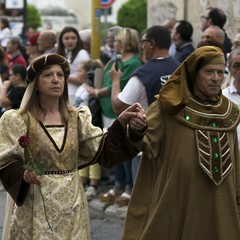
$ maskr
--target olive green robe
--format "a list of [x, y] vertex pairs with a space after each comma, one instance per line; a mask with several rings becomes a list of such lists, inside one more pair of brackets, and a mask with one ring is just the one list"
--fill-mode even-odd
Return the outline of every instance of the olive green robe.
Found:
[[144, 140], [143, 154], [129, 206], [124, 228], [123, 240], [231, 240], [240, 240], [240, 224], [238, 212], [238, 208], [240, 193], [240, 163], [236, 129], [239, 119], [239, 110], [223, 96], [221, 101], [212, 105], [205, 105], [190, 98], [188, 105], [175, 114], [171, 114], [161, 108], [159, 101], [154, 102], [147, 113], [148, 123], [148, 130]]

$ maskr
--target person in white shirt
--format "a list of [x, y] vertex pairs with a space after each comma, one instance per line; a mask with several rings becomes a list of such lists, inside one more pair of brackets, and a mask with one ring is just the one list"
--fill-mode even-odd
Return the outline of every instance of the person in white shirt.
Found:
[[[240, 48], [236, 48], [234, 49], [233, 49], [229, 56], [228, 65], [229, 71], [232, 77], [232, 79], [229, 86], [228, 87], [223, 89], [221, 93], [233, 102], [238, 105], [239, 109], [240, 107]], [[240, 124], [237, 128], [238, 138], [239, 150], [240, 148]]]
[[78, 32], [74, 27], [68, 26], [63, 28], [59, 36], [58, 46], [57, 51], [57, 53], [67, 58], [70, 64], [70, 75], [68, 81], [68, 90], [70, 102], [73, 106], [76, 100], [75, 96], [77, 89], [82, 83], [78, 75], [78, 67], [81, 61], [88, 60], [90, 59], [89, 53], [83, 48], [83, 43], [80, 37]]
[[8, 40], [8, 39], [12, 34], [10, 26], [10, 22], [9, 22], [8, 18], [4, 17], [1, 17], [0, 20], [0, 39], [1, 45], [5, 50]]

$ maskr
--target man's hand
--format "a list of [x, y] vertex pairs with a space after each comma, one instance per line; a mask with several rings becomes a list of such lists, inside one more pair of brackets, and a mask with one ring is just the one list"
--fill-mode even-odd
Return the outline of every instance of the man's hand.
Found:
[[136, 130], [142, 130], [147, 124], [147, 122], [144, 109], [143, 109], [139, 103], [135, 103], [122, 112], [118, 117], [119, 122], [120, 122], [124, 129], [125, 128], [126, 128], [128, 124], [130, 125], [131, 129]]

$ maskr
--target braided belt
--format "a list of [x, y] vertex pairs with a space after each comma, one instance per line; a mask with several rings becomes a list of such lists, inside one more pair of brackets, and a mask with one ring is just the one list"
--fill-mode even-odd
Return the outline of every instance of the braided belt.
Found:
[[77, 170], [75, 168], [74, 170], [70, 170], [60, 171], [46, 171], [45, 170], [44, 175], [59, 174], [64, 174], [71, 173]]

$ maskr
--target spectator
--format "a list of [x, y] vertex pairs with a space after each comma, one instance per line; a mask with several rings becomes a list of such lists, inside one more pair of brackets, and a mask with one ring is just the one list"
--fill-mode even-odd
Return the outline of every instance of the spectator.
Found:
[[[177, 20], [174, 18], [170, 19], [169, 19], [165, 21], [162, 25], [162, 26], [166, 27], [169, 31], [171, 33], [173, 28], [176, 23]], [[169, 48], [169, 56], [173, 57], [176, 51], [176, 46], [174, 42], [175, 41], [171, 41], [171, 44]]]
[[223, 30], [224, 32], [225, 37], [224, 38], [224, 45], [226, 49], [226, 50], [228, 54], [231, 50], [232, 45], [231, 40], [227, 35], [227, 34], [224, 29], [224, 27], [227, 18], [223, 10], [218, 8], [209, 7], [204, 14], [204, 15], [201, 16], [202, 30], [203, 31], [208, 27], [211, 25], [213, 25], [217, 26]]
[[[239, 109], [240, 107], [240, 94], [239, 96], [240, 90], [240, 48], [237, 48], [233, 49], [229, 56], [228, 63], [228, 68], [231, 75], [231, 77], [230, 86], [227, 87], [222, 90], [222, 94], [232, 101], [233, 102], [238, 105]], [[240, 149], [240, 124], [237, 128], [238, 136], [238, 141], [239, 151]]]
[[22, 64], [25, 67], [27, 67], [27, 63], [24, 57], [22, 56], [21, 51], [21, 41], [19, 37], [15, 36], [11, 37], [8, 40], [6, 48], [6, 51], [8, 55], [9, 61], [9, 66], [11, 69], [14, 65], [18, 64]]
[[[122, 73], [120, 81], [121, 89], [123, 89], [130, 77], [133, 71], [137, 69], [142, 64], [138, 54], [139, 54], [139, 36], [138, 32], [134, 29], [128, 28], [122, 28], [114, 38], [114, 49], [117, 54], [121, 53], [121, 57], [123, 65]], [[115, 176], [113, 189], [104, 194], [100, 196], [101, 201], [113, 203], [114, 202], [120, 205], [127, 205], [130, 198], [133, 183], [132, 181], [131, 164], [131, 160], [119, 164], [114, 167], [114, 176]], [[100, 102], [102, 111], [103, 127], [108, 128], [116, 118], [117, 116], [113, 111], [111, 95], [112, 87], [112, 83], [110, 73], [113, 66], [115, 67], [115, 60], [111, 59], [104, 69], [104, 74], [102, 87], [101, 89], [91, 88], [88, 89], [89, 94], [94, 97], [100, 99]]]
[[32, 28], [28, 26], [23, 26], [22, 31], [19, 35], [22, 44], [21, 45], [21, 52], [26, 61], [29, 62], [28, 56], [26, 52], [26, 45], [28, 41], [29, 36], [33, 34], [34, 32], [33, 28]]
[[7, 17], [2, 16], [1, 18], [0, 16], [0, 38], [1, 46], [5, 49], [7, 45], [8, 39], [12, 34], [10, 26], [10, 23]]
[[9, 63], [6, 52], [4, 51], [3, 47], [0, 46], [0, 77], [2, 80], [3, 81], [10, 78], [8, 78], [9, 76]]
[[82, 29], [84, 30], [80, 30], [79, 33], [81, 39], [83, 43], [83, 47], [89, 54], [90, 56], [91, 52], [91, 29]]
[[118, 26], [115, 26], [108, 28], [107, 34], [106, 41], [105, 45], [101, 46], [100, 50], [101, 58], [102, 61], [104, 65], [111, 59], [115, 59], [116, 55], [116, 53], [114, 47], [114, 39], [115, 37], [122, 28], [123, 27]]
[[23, 65], [19, 64], [15, 64], [10, 70], [10, 76], [9, 80], [7, 80], [3, 81], [3, 87], [1, 92], [0, 93], [0, 105], [2, 109], [1, 112], [1, 116], [4, 111], [5, 111], [9, 109], [18, 109], [20, 106], [26, 87], [25, 79], [26, 77], [26, 69]]
[[194, 48], [192, 44], [192, 39], [193, 29], [192, 25], [188, 21], [182, 20], [178, 21], [177, 21], [172, 30], [171, 34], [171, 38], [174, 43], [175, 43], [176, 47], [176, 51], [173, 57], [176, 61], [181, 62], [183, 62], [194, 50]]
[[[153, 26], [148, 29], [144, 34], [141, 41], [143, 52], [144, 57], [147, 62], [143, 65], [134, 71], [126, 85], [121, 92], [120, 81], [121, 71], [115, 71], [113, 67], [110, 74], [112, 81], [112, 100], [113, 108], [118, 116], [121, 112], [125, 109], [134, 103], [139, 102], [145, 110], [146, 110], [151, 103], [155, 100], [155, 96], [170, 76], [176, 69], [179, 65], [179, 62], [171, 58], [168, 53], [171, 42], [170, 33], [165, 27], [159, 26]], [[140, 158], [141, 155], [137, 155], [132, 162], [132, 169], [133, 181], [135, 178]]]
[[171, 240], [182, 239], [207, 240], [220, 239], [240, 239], [240, 225], [239, 212], [240, 208], [239, 153], [236, 129], [239, 123], [240, 116], [238, 107], [224, 96], [222, 96], [221, 87], [224, 75], [225, 59], [222, 51], [218, 48], [210, 46], [205, 46], [196, 49], [177, 69], [161, 89], [156, 101], [152, 104], [146, 113], [148, 125], [148, 130], [144, 139], [143, 152], [125, 223], [125, 227], [122, 239], [140, 240], [159, 239], [167, 239]]
[[239, 48], [240, 46], [240, 29], [239, 32], [236, 33], [233, 44], [232, 45], [232, 50], [235, 48]]
[[[95, 69], [99, 68], [103, 68], [103, 65], [100, 60], [89, 60], [85, 61], [82, 61], [79, 65], [78, 69], [79, 77], [82, 83], [78, 88], [76, 92], [76, 99], [75, 106], [77, 107], [88, 106], [91, 112], [92, 116], [92, 124], [101, 128], [103, 127], [102, 124], [101, 107], [98, 99], [89, 96], [87, 89], [87, 86], [94, 86], [94, 81]], [[100, 190], [99, 186], [101, 177], [101, 168], [98, 163], [85, 168], [79, 171], [85, 189], [87, 200], [91, 200], [100, 194]]]
[[56, 51], [56, 46], [55, 46], [57, 42], [57, 36], [55, 31], [51, 30], [45, 30], [41, 32], [40, 33], [40, 34], [37, 41], [38, 49], [39, 52], [46, 53], [55, 53]]
[[210, 25], [209, 27], [205, 29], [202, 35], [202, 41], [216, 41], [224, 45], [224, 31], [220, 28], [219, 27], [214, 25]]
[[68, 79], [68, 91], [70, 102], [73, 106], [76, 100], [75, 96], [77, 89], [82, 83], [79, 78], [78, 73], [78, 67], [81, 61], [89, 60], [90, 58], [89, 53], [83, 48], [83, 44], [82, 40], [81, 40], [78, 32], [74, 27], [69, 26], [65, 27], [64, 27], [60, 33], [58, 43], [57, 53], [67, 58], [70, 64], [70, 75]]
[[40, 56], [40, 55], [44, 53], [40, 52], [39, 53], [37, 41], [40, 33], [35, 33], [31, 35], [28, 38], [28, 40], [25, 46], [26, 50], [26, 54], [28, 55], [28, 64], [36, 58]]
[[33, 28], [32, 28], [29, 26], [23, 26], [22, 31], [19, 35], [20, 38], [22, 42], [22, 43], [23, 46], [24, 48], [27, 43], [30, 36], [30, 35], [34, 34], [34, 32]]

